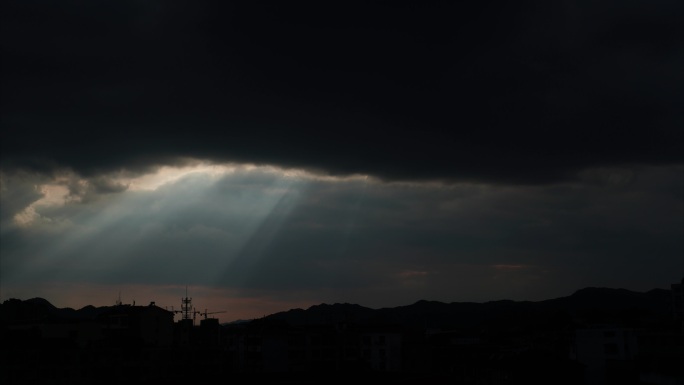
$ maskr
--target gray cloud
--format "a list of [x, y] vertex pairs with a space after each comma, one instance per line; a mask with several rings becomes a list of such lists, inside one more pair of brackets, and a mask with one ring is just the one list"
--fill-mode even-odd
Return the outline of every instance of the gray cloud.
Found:
[[126, 191], [129, 186], [125, 184], [116, 181], [109, 176], [96, 176], [85, 179], [72, 174], [68, 176], [68, 179], [65, 183], [69, 191], [67, 198], [68, 199], [84, 203], [97, 199], [102, 195], [120, 193]]

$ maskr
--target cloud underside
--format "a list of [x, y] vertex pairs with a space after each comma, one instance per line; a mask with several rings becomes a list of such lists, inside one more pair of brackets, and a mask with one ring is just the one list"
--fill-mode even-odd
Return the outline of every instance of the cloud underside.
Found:
[[420, 180], [431, 179], [512, 183], [546, 183], [573, 178], [580, 169], [631, 164], [682, 164], [682, 79], [681, 2], [661, 1], [642, 3], [616, 1], [607, 3], [579, 2], [487, 5], [479, 2], [471, 4], [406, 5], [371, 2], [358, 10], [354, 6], [234, 4], [196, 2], [180, 7], [164, 3], [115, 2], [97, 5], [61, 3], [42, 4], [40, 12], [24, 2], [7, 5], [3, 13], [2, 127], [1, 156], [3, 167], [49, 170], [66, 166], [85, 176], [124, 169], [144, 172], [157, 165], [178, 163], [181, 157], [305, 168], [335, 175], [368, 174], [387, 180]]
[[[627, 170], [587, 170], [582, 182], [542, 186], [499, 187], [480, 184], [434, 185], [384, 183], [362, 178], [340, 181], [286, 175], [280, 170], [266, 168], [236, 169], [224, 174], [191, 173], [151, 190], [103, 191], [87, 200], [70, 200], [67, 188], [62, 193], [66, 202], [34, 204], [31, 219], [19, 224], [16, 217], [32, 204], [30, 199], [16, 200], [19, 191], [30, 191], [35, 181], [26, 175], [4, 176], [2, 244], [4, 288], [31, 283], [59, 282], [77, 284], [146, 285], [197, 285], [227, 289], [247, 296], [262, 293], [292, 301], [296, 295], [325, 301], [351, 301], [376, 306], [403, 304], [422, 298], [445, 300], [540, 299], [563, 295], [579, 287], [591, 285], [648, 289], [669, 282], [681, 263], [683, 216], [681, 167], [652, 167]], [[46, 194], [33, 193], [34, 203]]]

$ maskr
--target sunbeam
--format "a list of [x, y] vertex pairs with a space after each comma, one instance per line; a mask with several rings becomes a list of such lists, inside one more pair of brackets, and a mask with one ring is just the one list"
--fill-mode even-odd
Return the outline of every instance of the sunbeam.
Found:
[[221, 273], [215, 276], [215, 280], [223, 284], [239, 286], [247, 282], [258, 268], [267, 250], [272, 246], [272, 242], [278, 235], [279, 231], [291, 212], [296, 206], [302, 192], [306, 187], [306, 182], [289, 177], [290, 178], [279, 178], [273, 187], [273, 198], [263, 203], [268, 207], [267, 215], [263, 216], [256, 227], [254, 227], [246, 241], [236, 255], [230, 261]]

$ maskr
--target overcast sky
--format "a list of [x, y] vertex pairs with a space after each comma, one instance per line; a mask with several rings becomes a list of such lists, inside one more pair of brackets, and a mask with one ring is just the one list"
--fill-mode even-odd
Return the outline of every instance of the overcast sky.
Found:
[[222, 322], [322, 303], [351, 302], [374, 308], [409, 304], [421, 299], [445, 301], [538, 300], [564, 296], [586, 286], [619, 287], [643, 291], [680, 281], [684, 273], [684, 53], [682, 1], [541, 1], [409, 2], [394, 1], [333, 2], [191, 1], [7, 1], [0, 12], [2, 55], [0, 169], [0, 299], [44, 297], [57, 306], [112, 305], [120, 293], [124, 302], [179, 307], [187, 285], [198, 310], [219, 311]]

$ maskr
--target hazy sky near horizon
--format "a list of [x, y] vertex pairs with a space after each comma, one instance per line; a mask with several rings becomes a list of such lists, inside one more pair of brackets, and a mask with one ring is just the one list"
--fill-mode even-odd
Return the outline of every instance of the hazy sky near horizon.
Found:
[[333, 3], [227, 2], [10, 2], [3, 5], [0, 170], [0, 297], [44, 297], [58, 306], [109, 305], [121, 291], [125, 303], [154, 301], [163, 306], [179, 306], [187, 284], [199, 309], [226, 310], [221, 320], [246, 318], [319, 303], [352, 302], [371, 307], [401, 306], [423, 299], [446, 301], [537, 300], [567, 295], [584, 286], [602, 286], [646, 290], [679, 281], [684, 273], [684, 116], [682, 3], [666, 0], [635, 2], [479, 2], [472, 4], [393, 2]]

